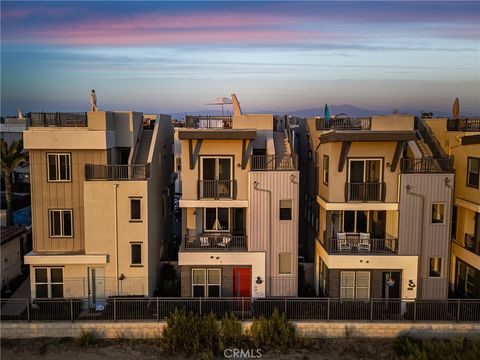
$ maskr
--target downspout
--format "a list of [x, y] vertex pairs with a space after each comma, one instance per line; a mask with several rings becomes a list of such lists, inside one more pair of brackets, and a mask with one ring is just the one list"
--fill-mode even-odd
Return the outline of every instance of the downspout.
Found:
[[[272, 256], [271, 252], [272, 246], [272, 192], [271, 190], [259, 188], [259, 182], [255, 181], [254, 182], [254, 189], [260, 191], [268, 193], [269, 197], [269, 240], [268, 244], [269, 260], [269, 272], [271, 278], [272, 276]], [[272, 283], [271, 279], [269, 279], [268, 283], [269, 293], [270, 298], [271, 296], [271, 283]]]
[[117, 203], [118, 205], [117, 196], [118, 184], [114, 184], [114, 204], [115, 202], [114, 209], [114, 226], [115, 248], [115, 264], [116, 282], [115, 280], [116, 288], [116, 293], [118, 297], [119, 291], [119, 267], [118, 246], [118, 214]]
[[411, 195], [419, 197], [421, 200], [421, 212], [420, 223], [421, 227], [420, 236], [420, 249], [419, 254], [418, 265], [417, 284], [417, 299], [419, 296], [418, 292], [420, 292], [421, 286], [419, 286], [419, 282], [421, 273], [421, 266], [423, 257], [424, 237], [424, 215], [425, 197], [422, 195], [417, 193], [411, 192], [412, 185], [407, 185], [406, 188], [406, 192]]

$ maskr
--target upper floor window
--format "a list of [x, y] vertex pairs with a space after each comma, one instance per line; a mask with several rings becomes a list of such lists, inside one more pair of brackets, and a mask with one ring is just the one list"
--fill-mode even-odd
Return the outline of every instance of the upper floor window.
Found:
[[445, 213], [445, 204], [443, 203], [433, 203], [432, 206], [432, 224], [444, 224], [445, 216], [444, 211]]
[[67, 210], [63, 209], [61, 210], [49, 210], [49, 231], [50, 237], [73, 237], [73, 223], [72, 210]]
[[221, 231], [226, 232], [230, 230], [230, 213], [229, 208], [204, 208], [204, 231], [208, 232], [209, 231], [219, 232]]
[[48, 176], [48, 180], [53, 182], [58, 181], [58, 182], [63, 181], [71, 181], [71, 158], [70, 154], [66, 153], [48, 153], [47, 156], [47, 161], [48, 165], [47, 168]]
[[292, 200], [280, 200], [280, 220], [292, 220]]
[[468, 157], [467, 172], [467, 186], [479, 189], [480, 169], [480, 158]]
[[140, 221], [142, 220], [141, 215], [141, 198], [130, 198], [130, 220], [133, 221]]
[[324, 154], [323, 161], [323, 183], [326, 185], [328, 185], [329, 177], [329, 156], [325, 155]]
[[438, 257], [431, 257], [429, 263], [429, 277], [441, 277], [442, 269], [442, 258]]
[[279, 253], [279, 274], [291, 274], [292, 272], [292, 253]]
[[181, 157], [176, 157], [175, 160], [175, 171], [177, 172], [181, 172]]
[[135, 266], [136, 265], [142, 265], [142, 244], [140, 243], [131, 243], [131, 265]]

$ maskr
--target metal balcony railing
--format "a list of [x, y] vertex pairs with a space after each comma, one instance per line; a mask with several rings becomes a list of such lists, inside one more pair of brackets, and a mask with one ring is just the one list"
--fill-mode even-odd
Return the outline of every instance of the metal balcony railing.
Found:
[[362, 238], [360, 234], [346, 234], [345, 238], [332, 238], [328, 239], [327, 247], [327, 251], [332, 254], [349, 254], [347, 255], [356, 254], [396, 254], [398, 251], [398, 239], [394, 238], [381, 239], [373, 238]]
[[422, 158], [407, 158], [401, 159], [401, 172], [404, 173], [454, 173], [453, 164], [453, 157], [440, 158], [430, 157], [424, 157]]
[[232, 116], [193, 116], [187, 115], [185, 121], [185, 127], [188, 128], [211, 129], [223, 129], [227, 128], [227, 129], [232, 127]]
[[251, 165], [251, 171], [294, 171], [298, 169], [298, 156], [295, 154], [286, 154], [281, 156], [271, 155], [250, 155]]
[[26, 115], [27, 118], [30, 119], [30, 127], [87, 127], [87, 112], [58, 112], [50, 113], [42, 112], [38, 113], [32, 112]]
[[480, 132], [480, 118], [465, 118], [461, 119], [448, 119], [447, 122], [447, 131], [452, 131], [475, 132]]
[[243, 235], [233, 235], [229, 233], [205, 233], [198, 235], [186, 235], [184, 241], [184, 250], [187, 251], [240, 251], [247, 251], [247, 236]]
[[350, 183], [345, 183], [345, 195], [346, 201], [363, 202], [381, 202], [385, 201], [386, 189], [386, 184], [383, 182], [370, 182], [352, 183], [348, 182]]
[[142, 165], [107, 165], [85, 164], [85, 176], [86, 180], [145, 180], [149, 178], [150, 174], [150, 164]]
[[198, 180], [198, 199], [236, 199], [236, 180]]
[[371, 130], [371, 117], [361, 118], [356, 118], [342, 117], [340, 118], [336, 118], [328, 119], [320, 118], [316, 120], [316, 126], [317, 130]]

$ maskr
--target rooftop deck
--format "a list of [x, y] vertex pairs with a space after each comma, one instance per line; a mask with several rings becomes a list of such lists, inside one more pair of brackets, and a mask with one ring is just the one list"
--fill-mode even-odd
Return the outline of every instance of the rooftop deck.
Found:
[[465, 118], [461, 119], [448, 119], [447, 122], [447, 131], [452, 131], [475, 132], [480, 132], [480, 118]]
[[341, 117], [337, 118], [328, 119], [320, 118], [316, 120], [316, 126], [317, 130], [371, 130], [371, 117], [359, 118]]
[[30, 127], [85, 127], [88, 125], [87, 120], [87, 112], [50, 112], [52, 113], [44, 112], [32, 112], [25, 115], [30, 121]]
[[232, 129], [232, 116], [201, 116], [187, 115], [185, 121], [185, 128], [204, 129]]

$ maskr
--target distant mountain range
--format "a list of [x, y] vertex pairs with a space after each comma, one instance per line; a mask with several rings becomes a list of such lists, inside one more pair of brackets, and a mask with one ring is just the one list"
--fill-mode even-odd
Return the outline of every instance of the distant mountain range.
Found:
[[[374, 110], [361, 108], [348, 104], [341, 105], [329, 105], [330, 113], [333, 115], [343, 113], [353, 117], [361, 117], [375, 115], [382, 115], [391, 114], [394, 110]], [[269, 111], [265, 111], [245, 112], [247, 113], [289, 115], [307, 118], [314, 116], [322, 116], [324, 113], [324, 107], [316, 107], [312, 108], [289, 111], [277, 111], [273, 110]], [[196, 115], [222, 115], [221, 110], [215, 110], [203, 110], [187, 112], [187, 114]], [[399, 109], [399, 113], [409, 114], [419, 116], [423, 110], [419, 109]], [[440, 111], [433, 111], [433, 115], [436, 117], [447, 117], [452, 115], [448, 112]], [[185, 118], [185, 113], [171, 113], [172, 118], [181, 119]], [[226, 110], [224, 115], [228, 115]]]

